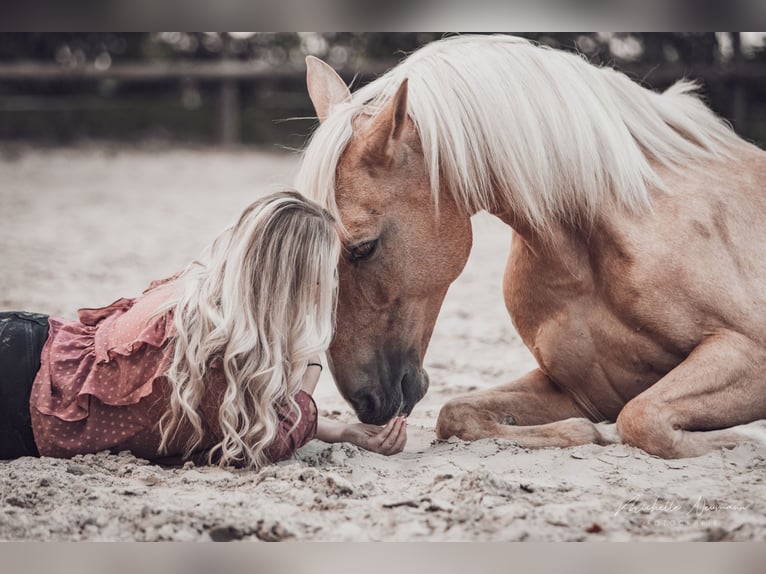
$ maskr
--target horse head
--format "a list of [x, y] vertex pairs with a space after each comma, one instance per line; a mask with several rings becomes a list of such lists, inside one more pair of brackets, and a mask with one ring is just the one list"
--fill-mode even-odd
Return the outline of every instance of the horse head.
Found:
[[[338, 269], [339, 287], [335, 335], [329, 350], [329, 363], [338, 388], [363, 422], [381, 424], [399, 413], [408, 414], [428, 390], [429, 378], [422, 364], [440, 307], [452, 281], [461, 273], [470, 251], [472, 236], [470, 218], [446, 192], [434, 197], [417, 130], [407, 112], [407, 80], [400, 82], [394, 93], [377, 107], [340, 119], [342, 104], [351, 102], [351, 95], [345, 83], [330, 66], [314, 58], [308, 58], [308, 90], [322, 124], [304, 153], [303, 181], [311, 181], [317, 170], [307, 158], [322, 156], [334, 151], [338, 162], [331, 166], [333, 187], [329, 197], [317, 198], [337, 215], [344, 247]], [[328, 150], [328, 139], [317, 135], [333, 121], [348, 122], [351, 133], [342, 144], [342, 149]]]

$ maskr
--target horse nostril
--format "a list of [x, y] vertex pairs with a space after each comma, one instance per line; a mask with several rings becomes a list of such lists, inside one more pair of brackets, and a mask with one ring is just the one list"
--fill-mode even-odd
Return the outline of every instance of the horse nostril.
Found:
[[376, 402], [374, 396], [369, 391], [359, 391], [351, 399], [352, 406], [362, 420], [375, 413], [376, 409]]
[[398, 400], [389, 404], [386, 399], [368, 391], [360, 391], [350, 398], [350, 402], [354, 409], [360, 421], [364, 423], [379, 425], [387, 423], [398, 411], [400, 402]]

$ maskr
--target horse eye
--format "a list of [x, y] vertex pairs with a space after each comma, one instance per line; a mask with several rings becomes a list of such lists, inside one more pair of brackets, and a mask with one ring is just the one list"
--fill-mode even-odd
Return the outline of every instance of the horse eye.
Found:
[[347, 258], [350, 263], [358, 263], [366, 260], [372, 257], [376, 253], [378, 246], [378, 240], [373, 240], [364, 242], [348, 248], [347, 253]]

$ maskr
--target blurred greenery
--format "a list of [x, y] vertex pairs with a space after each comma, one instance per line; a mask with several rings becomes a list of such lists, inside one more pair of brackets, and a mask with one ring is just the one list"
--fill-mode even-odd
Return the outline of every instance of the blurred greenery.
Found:
[[[66, 69], [91, 68], [104, 71], [117, 64], [233, 60], [262, 62], [275, 70], [290, 67], [296, 73], [287, 77], [239, 81], [239, 137], [244, 144], [275, 144], [300, 148], [314, 123], [310, 120], [280, 121], [313, 115], [301, 69], [306, 54], [313, 54], [344, 70], [344, 78], [361, 74], [358, 84], [370, 78], [366, 71], [392, 65], [422, 45], [445, 36], [437, 33], [198, 33], [165, 32], [156, 33], [0, 33], [0, 63], [45, 62]], [[0, 80], [0, 140], [41, 140], [66, 143], [81, 139], [111, 139], [133, 141], [154, 138], [180, 142], [215, 143], [219, 136], [218, 83], [188, 78], [130, 82], [111, 79], [89, 78], [76, 81], [27, 79]], [[576, 50], [596, 64], [619, 67], [644, 84], [661, 90], [673, 79], [659, 73], [668, 65], [693, 78], [695, 69], [722, 70], [735, 65], [735, 43], [739, 37], [729, 33], [521, 33], [525, 37], [565, 50]], [[735, 129], [762, 144], [766, 141], [766, 83], [756, 77], [740, 83], [740, 104], [736, 103], [734, 80], [728, 75], [712, 76], [704, 80], [704, 93], [711, 106], [726, 119], [735, 120], [737, 104], [746, 112]], [[744, 36], [741, 57], [745, 65], [766, 63], [761, 36]]]

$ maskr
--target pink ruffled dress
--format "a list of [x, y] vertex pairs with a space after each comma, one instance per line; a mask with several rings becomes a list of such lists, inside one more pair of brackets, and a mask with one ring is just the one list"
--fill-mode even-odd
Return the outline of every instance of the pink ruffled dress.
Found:
[[[152, 283], [140, 298], [120, 299], [105, 308], [78, 310], [79, 322], [50, 317], [49, 337], [42, 352], [40, 369], [33, 384], [30, 405], [34, 438], [41, 456], [63, 457], [106, 450], [117, 452], [128, 449], [137, 456], [151, 460], [180, 455], [192, 432], [191, 424], [182, 425], [166, 456], [157, 453], [160, 442], [159, 420], [170, 404], [170, 386], [164, 375], [172, 360], [174, 329], [171, 310], [159, 315], [153, 314], [175, 287], [170, 278]], [[317, 409], [310, 395], [302, 391], [295, 396], [301, 415], [298, 424], [290, 433], [297, 417], [287, 405], [279, 407], [279, 433], [266, 453], [272, 461], [284, 460], [316, 435]], [[201, 411], [205, 435], [198, 453], [200, 460], [209, 449], [221, 440], [218, 411], [225, 388], [223, 370], [211, 365]]]

